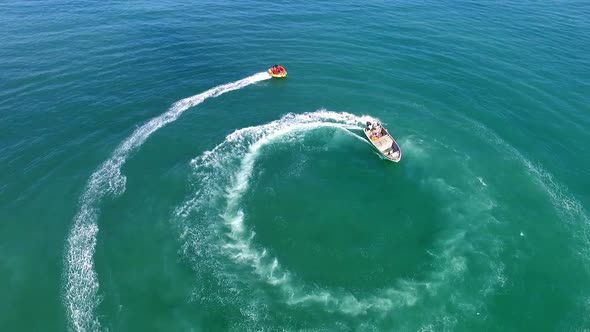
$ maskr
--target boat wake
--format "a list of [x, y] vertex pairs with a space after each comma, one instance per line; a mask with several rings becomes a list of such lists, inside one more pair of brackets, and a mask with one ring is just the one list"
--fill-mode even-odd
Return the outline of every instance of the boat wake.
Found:
[[[438, 192], [441, 197], [447, 197], [449, 218], [455, 218], [454, 222], [447, 225], [448, 231], [435, 246], [433, 270], [427, 280], [394, 280], [390, 287], [362, 294], [340, 289], [327, 289], [307, 284], [281, 263], [271, 250], [257, 243], [255, 232], [248, 227], [242, 201], [249, 189], [252, 176], [256, 173], [256, 163], [265, 146], [287, 142], [303, 137], [306, 133], [316, 130], [338, 130], [360, 139], [351, 129], [362, 129], [366, 121], [377, 121], [369, 117], [358, 117], [351, 114], [320, 110], [315, 112], [295, 115], [289, 114], [278, 120], [262, 125], [240, 129], [227, 136], [223, 142], [190, 162], [194, 172], [194, 192], [188, 200], [177, 208], [175, 221], [180, 229], [184, 257], [190, 261], [202, 285], [213, 277], [215, 285], [206, 289], [218, 289], [217, 301], [225, 303], [239, 298], [248, 302], [237, 304], [242, 308], [251, 308], [245, 315], [251, 322], [257, 310], [264, 311], [265, 305], [256, 301], [274, 294], [290, 307], [315, 306], [328, 312], [354, 316], [369, 314], [385, 315], [396, 309], [411, 307], [424, 296], [436, 294], [440, 285], [447, 284], [452, 280], [458, 281], [467, 269], [465, 251], [481, 246], [492, 249], [494, 257], [500, 253], [502, 244], [492, 239], [481, 239], [481, 243], [469, 243], [465, 234], [494, 221], [490, 212], [495, 204], [479, 182], [470, 183], [463, 188], [459, 185], [447, 183], [443, 178], [437, 177], [415, 180], [429, 191]], [[502, 282], [502, 266], [495, 263], [480, 267], [490, 272], [486, 275], [494, 278], [483, 280], [479, 284], [490, 292]], [[211, 294], [197, 290], [194, 297], [199, 299], [210, 298]], [[482, 300], [474, 297], [471, 311], [475, 312]], [[473, 223], [475, 217], [483, 222]], [[451, 292], [452, 287], [447, 287], [445, 291]], [[408, 142], [402, 138], [402, 145]], [[421, 155], [428, 154], [422, 150]], [[243, 274], [244, 269], [250, 273]]]
[[173, 104], [168, 111], [152, 119], [137, 129], [115, 149], [111, 157], [102, 164], [91, 176], [80, 199], [80, 208], [74, 219], [73, 224], [66, 243], [65, 268], [64, 302], [71, 327], [76, 331], [95, 331], [100, 329], [100, 323], [95, 315], [95, 311], [100, 301], [98, 293], [99, 286], [93, 258], [98, 230], [97, 222], [100, 211], [100, 202], [107, 196], [117, 196], [124, 192], [126, 179], [121, 173], [121, 168], [131, 153], [137, 149], [156, 131], [162, 127], [176, 120], [186, 110], [203, 102], [208, 98], [216, 97], [227, 92], [237, 90], [247, 86], [271, 78], [265, 71], [237, 81], [215, 87], [197, 95], [183, 99]]

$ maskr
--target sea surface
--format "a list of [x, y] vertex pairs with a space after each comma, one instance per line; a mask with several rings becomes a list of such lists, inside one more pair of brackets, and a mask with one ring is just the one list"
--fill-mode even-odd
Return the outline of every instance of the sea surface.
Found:
[[[17, 1], [0, 2], [0, 331], [590, 331], [590, 1], [305, 1], [101, 1]], [[381, 121], [399, 143], [404, 154], [398, 164], [381, 159], [360, 131], [366, 121]], [[264, 71], [276, 63], [289, 71], [286, 79], [271, 79]]]

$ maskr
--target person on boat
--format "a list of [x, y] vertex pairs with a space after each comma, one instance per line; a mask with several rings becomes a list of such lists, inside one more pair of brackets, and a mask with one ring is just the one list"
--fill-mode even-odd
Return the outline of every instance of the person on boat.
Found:
[[284, 73], [285, 69], [281, 66], [279, 65], [275, 65], [271, 68], [271, 72], [276, 75], [278, 75]]

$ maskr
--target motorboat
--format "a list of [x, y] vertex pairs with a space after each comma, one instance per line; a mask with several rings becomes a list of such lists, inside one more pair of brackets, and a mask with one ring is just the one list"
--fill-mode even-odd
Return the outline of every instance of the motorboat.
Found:
[[369, 140], [372, 145], [379, 151], [382, 156], [391, 161], [396, 162], [400, 162], [402, 154], [400, 147], [395, 140], [383, 126], [380, 122], [367, 122], [366, 126], [363, 130], [366, 136]]

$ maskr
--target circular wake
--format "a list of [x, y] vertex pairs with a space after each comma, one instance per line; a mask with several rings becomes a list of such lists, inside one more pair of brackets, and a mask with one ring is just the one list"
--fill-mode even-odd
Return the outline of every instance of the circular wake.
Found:
[[[201, 285], [194, 296], [204, 302], [212, 301], [227, 305], [241, 298], [239, 306], [245, 321], [250, 321], [255, 327], [257, 319], [263, 320], [269, 306], [263, 302], [265, 298], [276, 297], [289, 307], [314, 307], [330, 313], [347, 316], [370, 315], [381, 317], [412, 307], [425, 297], [453, 293], [452, 286], [441, 290], [440, 285], [461, 283], [471, 251], [486, 247], [481, 255], [488, 255], [483, 263], [474, 263], [472, 267], [487, 272], [479, 283], [485, 294], [473, 294], [466, 290], [460, 290], [462, 299], [471, 299], [470, 304], [461, 309], [474, 313], [478, 310], [483, 298], [503, 282], [502, 265], [495, 259], [501, 250], [501, 242], [483, 235], [474, 240], [468, 236], [472, 233], [483, 233], [488, 224], [496, 222], [490, 211], [495, 207], [484, 186], [468, 168], [460, 170], [473, 180], [466, 183], [448, 183], [443, 177], [415, 175], [416, 184], [444, 198], [448, 220], [431, 253], [434, 259], [430, 272], [424, 280], [408, 279], [392, 280], [389, 286], [366, 292], [355, 292], [340, 288], [327, 288], [308, 284], [280, 262], [276, 254], [256, 241], [256, 234], [245, 222], [246, 217], [243, 198], [256, 171], [256, 163], [264, 147], [270, 144], [282, 144], [314, 130], [338, 130], [369, 143], [349, 130], [361, 129], [364, 123], [375, 119], [324, 110], [295, 115], [289, 114], [278, 120], [262, 125], [240, 129], [227, 136], [223, 142], [190, 162], [195, 172], [195, 195], [175, 210], [182, 233], [184, 256], [191, 262]], [[402, 147], [411, 147], [414, 141], [401, 138]], [[424, 311], [424, 315], [436, 320], [440, 313]], [[217, 289], [214, 300], [206, 290]], [[413, 163], [410, 157], [405, 163]]]
[[131, 153], [137, 149], [156, 131], [167, 124], [173, 122], [186, 110], [201, 103], [208, 98], [217, 96], [271, 78], [265, 71], [234, 82], [218, 86], [197, 95], [183, 99], [175, 103], [168, 111], [146, 123], [134, 131], [132, 135], [122, 142], [108, 159], [92, 174], [80, 199], [80, 209], [76, 216], [66, 243], [64, 299], [67, 313], [72, 328], [77, 331], [100, 330], [100, 323], [94, 314], [100, 300], [98, 294], [99, 286], [93, 260], [98, 229], [99, 205], [103, 198], [108, 195], [117, 196], [124, 192], [126, 179], [121, 173], [121, 168]]

